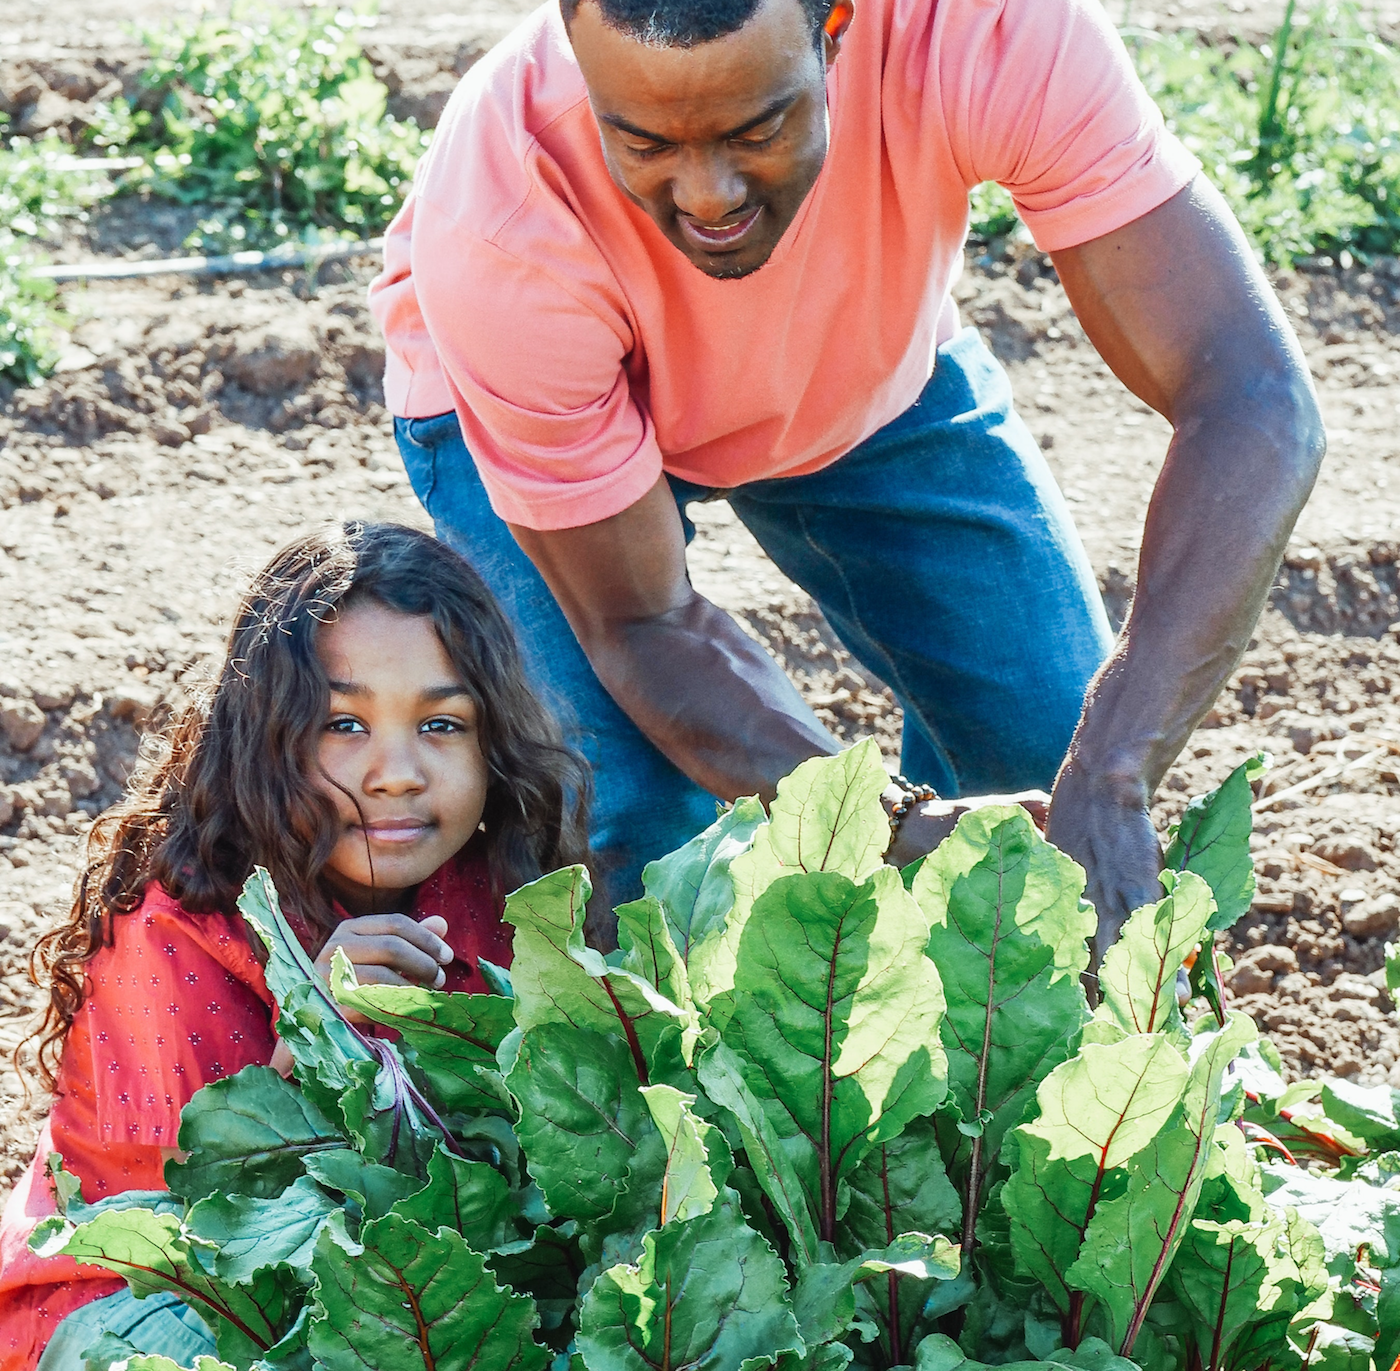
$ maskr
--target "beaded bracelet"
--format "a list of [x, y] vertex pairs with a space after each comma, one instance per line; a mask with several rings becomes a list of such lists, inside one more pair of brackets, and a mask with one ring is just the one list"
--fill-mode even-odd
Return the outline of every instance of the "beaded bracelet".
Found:
[[938, 799], [938, 793], [931, 786], [913, 783], [901, 774], [895, 774], [890, 780], [905, 793], [892, 807], [890, 819], [891, 833], [896, 835], [903, 820], [914, 805]]

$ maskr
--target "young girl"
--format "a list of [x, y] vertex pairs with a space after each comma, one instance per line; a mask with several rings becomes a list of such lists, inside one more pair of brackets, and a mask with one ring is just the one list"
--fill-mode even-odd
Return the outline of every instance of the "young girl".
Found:
[[167, 731], [160, 756], [139, 774], [126, 801], [96, 824], [71, 920], [42, 940], [36, 958], [52, 984], [39, 1059], [56, 1098], [30, 1171], [13, 1193], [0, 1224], [0, 1371], [81, 1371], [83, 1350], [107, 1330], [185, 1365], [214, 1347], [201, 1321], [171, 1296], [135, 1301], [109, 1273], [61, 1258], [41, 1262], [26, 1249], [35, 1222], [55, 1209], [44, 1160], [59, 1151], [90, 1202], [121, 1191], [164, 1188], [163, 1163], [176, 1146], [181, 1110], [200, 1086], [274, 1058], [273, 1001], [234, 901], [255, 864], [269, 869], [292, 925], [324, 973], [337, 946], [345, 949], [362, 982], [414, 983], [451, 990], [485, 990], [477, 958], [508, 965], [511, 939], [500, 917], [504, 895], [526, 881], [584, 856], [587, 776], [525, 680], [510, 627], [476, 572], [442, 543], [401, 526], [353, 524], [298, 539], [262, 570], [240, 606], [216, 687]]

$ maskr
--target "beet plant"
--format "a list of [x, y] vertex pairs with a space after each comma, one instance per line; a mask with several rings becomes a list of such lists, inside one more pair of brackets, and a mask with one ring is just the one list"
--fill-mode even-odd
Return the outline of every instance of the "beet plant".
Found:
[[[1390, 1368], [1400, 1350], [1400, 1125], [1390, 1090], [1282, 1081], [1272, 1049], [1227, 1001], [1215, 937], [1249, 906], [1250, 763], [1189, 808], [1171, 836], [1161, 900], [1135, 913], [1102, 964], [1093, 1007], [1083, 989], [1094, 922], [1081, 871], [1012, 806], [973, 811], [929, 858], [900, 874], [882, 861], [890, 830], [878, 797], [888, 781], [873, 743], [798, 768], [771, 808], [741, 800], [687, 846], [647, 868], [644, 898], [617, 910], [620, 950], [605, 956], [583, 940], [588, 878], [582, 867], [551, 874], [511, 895], [505, 915], [516, 931], [510, 973], [486, 968], [499, 995], [359, 985], [342, 956], [324, 987], [288, 927], [264, 872], [250, 879], [240, 908], [268, 948], [268, 974], [296, 1079], [256, 1066], [200, 1091], [185, 1111], [168, 1194], [123, 1196], [86, 1207], [57, 1157], [51, 1165], [62, 1213], [36, 1231], [34, 1246], [120, 1271], [138, 1293], [175, 1290], [215, 1333], [220, 1367], [346, 1371], [887, 1371], [954, 1371], [1007, 1363], [1104, 1371], [1239, 1371]], [[89, 1351], [90, 1364], [172, 1371], [109, 1335]], [[1178, 1005], [1178, 972], [1194, 951], [1194, 1006]]]

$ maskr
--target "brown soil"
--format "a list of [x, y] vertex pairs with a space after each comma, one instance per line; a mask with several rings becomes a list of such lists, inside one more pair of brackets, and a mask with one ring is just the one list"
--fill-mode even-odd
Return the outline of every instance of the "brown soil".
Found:
[[[377, 379], [383, 354], [363, 304], [367, 262], [195, 287], [176, 278], [63, 289], [76, 324], [62, 372], [46, 385], [0, 397], [0, 1051], [17, 1044], [39, 1000], [24, 971], [37, 934], [67, 908], [87, 824], [120, 793], [146, 725], [197, 683], [215, 655], [239, 581], [295, 530], [319, 519], [359, 516], [425, 523], [394, 452]], [[1384, 944], [1400, 926], [1400, 710], [1400, 591], [1400, 261], [1370, 269], [1280, 276], [1275, 283], [1312, 362], [1331, 436], [1332, 452], [1246, 658], [1166, 782], [1156, 816], [1164, 827], [1187, 796], [1217, 784], [1240, 759], [1263, 747], [1276, 757], [1257, 814], [1258, 898], [1234, 933], [1234, 992], [1274, 1035], [1292, 1072], [1400, 1082], [1400, 1035], [1380, 973]], [[1142, 517], [1169, 437], [1166, 425], [1116, 383], [1083, 337], [1046, 262], [1027, 253], [970, 263], [958, 299], [1010, 368], [1018, 399], [1072, 502], [1111, 611], [1120, 617], [1131, 593]], [[701, 506], [690, 565], [695, 583], [769, 644], [825, 720], [846, 739], [874, 733], [892, 756], [900, 724], [891, 699], [836, 643], [808, 600], [776, 571], [724, 504]], [[120, 32], [127, 19], [171, 11], [153, 0], [83, 0], [58, 37], [38, 0], [0, 0], [0, 107], [23, 118], [52, 94], [71, 103], [50, 126], [71, 129], [102, 90], [91, 81], [128, 79], [135, 48]], [[376, 58], [404, 101], [439, 99], [455, 73], [523, 10], [508, 0], [448, 17], [423, 0], [385, 0]], [[174, 249], [190, 225], [182, 210], [118, 201], [67, 246], [72, 255], [152, 255]], [[43, 1100], [24, 1105], [21, 1078], [0, 1073], [0, 1193], [28, 1161]], [[1134, 21], [1267, 24], [1271, 7], [1184, 0]]]

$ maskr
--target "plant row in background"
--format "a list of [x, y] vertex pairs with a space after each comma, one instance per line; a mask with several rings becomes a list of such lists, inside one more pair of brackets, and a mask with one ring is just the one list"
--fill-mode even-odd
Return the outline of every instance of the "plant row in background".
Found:
[[[429, 134], [387, 115], [387, 88], [374, 75], [360, 41], [372, 19], [364, 5], [288, 8], [239, 4], [231, 12], [140, 32], [151, 58], [136, 94], [104, 105], [78, 156], [55, 137], [36, 144], [17, 138], [0, 155], [0, 378], [30, 384], [53, 367], [61, 318], [53, 308], [53, 290], [26, 270], [63, 221], [78, 218], [104, 193], [147, 193], [206, 211], [184, 246], [192, 252], [217, 252], [343, 237], [368, 238], [382, 231], [399, 207]], [[138, 163], [109, 177], [94, 162], [114, 160]]]
[[[82, 151], [140, 159], [140, 166], [107, 183], [72, 165], [71, 149], [52, 142], [0, 150], [0, 376], [29, 383], [51, 367], [55, 356], [51, 292], [25, 274], [25, 242], [85, 208], [95, 190], [142, 191], [208, 209], [187, 245], [194, 251], [266, 246], [328, 235], [370, 236], [385, 227], [401, 200], [429, 134], [386, 115], [386, 91], [361, 50], [362, 31], [372, 20], [364, 6], [283, 9], [241, 4], [226, 17], [212, 16], [141, 34], [152, 57], [139, 92], [103, 107]], [[1400, 55], [1368, 26], [1354, 4], [1319, 4], [1300, 15], [1290, 0], [1280, 29], [1268, 43], [1209, 45], [1193, 33], [1162, 34], [1125, 27], [1125, 35], [1148, 89], [1227, 198], [1265, 259], [1279, 266], [1322, 255], [1344, 262], [1400, 251]], [[988, 185], [974, 192], [972, 230], [983, 241], [1005, 238], [1018, 225], [1008, 196]], [[47, 187], [38, 212], [13, 202], [29, 196], [38, 182]]]
[[[1171, 838], [1162, 900], [1135, 913], [1100, 970], [1101, 1003], [1091, 1010], [1081, 986], [1094, 919], [1081, 872], [1014, 807], [978, 810], [926, 861], [901, 873], [884, 864], [886, 774], [870, 741], [788, 777], [770, 812], [743, 800], [687, 846], [647, 869], [645, 898], [618, 910], [620, 950], [607, 958], [583, 943], [587, 877], [580, 867], [547, 876], [509, 898], [515, 960], [486, 996], [360, 985], [342, 957], [325, 987], [284, 921], [265, 873], [250, 879], [240, 908], [263, 941], [296, 1080], [259, 1066], [203, 1089], [186, 1109], [165, 1192], [83, 1203], [57, 1155], [50, 1166], [65, 1211], [35, 1232], [34, 1246], [120, 1271], [138, 1294], [174, 1290], [210, 1324], [224, 1366], [311, 1371], [843, 1371], [955, 1371], [1017, 1362], [1078, 1371], [1388, 1371], [1400, 1345], [1400, 1125], [1390, 1089], [1284, 1084], [1269, 1045], [1224, 1001], [1214, 937], [1249, 907], [1251, 763], [1189, 808]], [[88, 1352], [89, 1365], [173, 1371], [109, 1335]], [[1199, 1017], [1189, 1026], [1176, 1000], [1177, 972], [1191, 954]], [[386, 1038], [347, 1021], [347, 1009], [395, 1032]]]

